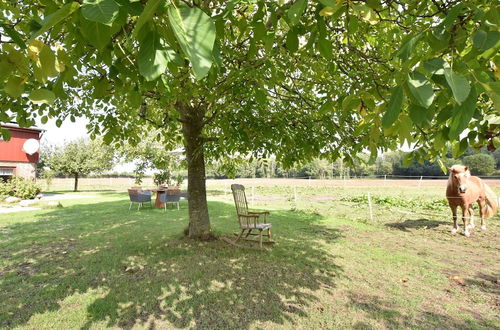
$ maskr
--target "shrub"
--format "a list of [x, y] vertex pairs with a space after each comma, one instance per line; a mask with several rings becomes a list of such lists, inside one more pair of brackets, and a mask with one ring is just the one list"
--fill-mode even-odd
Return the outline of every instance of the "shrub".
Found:
[[5, 182], [0, 182], [0, 196], [4, 198], [8, 196], [13, 196], [18, 197], [22, 199], [31, 199], [35, 198], [37, 194], [41, 193], [41, 187], [33, 181], [28, 179], [25, 179], [21, 177], [12, 177], [9, 181]]
[[469, 169], [473, 175], [492, 175], [495, 171], [496, 164], [495, 160], [492, 156], [485, 154], [476, 154], [474, 155], [467, 156], [463, 158], [463, 163], [471, 168]]

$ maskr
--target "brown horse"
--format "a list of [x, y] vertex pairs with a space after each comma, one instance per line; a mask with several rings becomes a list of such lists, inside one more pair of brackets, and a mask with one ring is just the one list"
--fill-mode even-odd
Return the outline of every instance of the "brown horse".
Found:
[[[488, 186], [479, 178], [471, 175], [468, 167], [461, 165], [454, 165], [449, 169], [450, 173], [446, 193], [449, 205], [452, 211], [454, 224], [451, 234], [455, 234], [458, 230], [457, 219], [457, 207], [460, 206], [462, 210], [462, 218], [464, 225], [464, 235], [468, 237], [470, 236], [469, 228], [474, 228], [474, 212], [472, 206], [473, 202], [478, 202], [481, 221], [481, 229], [486, 231], [486, 226], [484, 218], [492, 216], [496, 214], [498, 207], [497, 199], [492, 189]], [[467, 222], [470, 217], [470, 224]], [[468, 211], [469, 216], [465, 216]]]

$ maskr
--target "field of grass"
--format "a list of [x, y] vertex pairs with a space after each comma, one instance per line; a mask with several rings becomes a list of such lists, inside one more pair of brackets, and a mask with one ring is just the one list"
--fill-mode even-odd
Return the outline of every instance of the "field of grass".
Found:
[[[183, 201], [180, 210], [145, 209], [128, 211], [128, 195], [119, 191], [84, 191], [96, 197], [62, 201], [63, 208], [5, 214], [0, 214], [0, 327], [33, 329], [170, 328], [290, 329], [343, 328], [372, 329], [399, 328], [499, 328], [500, 284], [498, 218], [488, 221], [488, 231], [475, 230], [470, 238], [450, 235], [451, 222], [448, 209], [442, 204], [444, 191], [441, 182], [423, 187], [398, 185], [389, 186], [375, 183], [369, 187], [361, 185], [272, 185], [257, 183], [246, 193], [253, 208], [270, 210], [274, 238], [278, 243], [265, 251], [238, 248], [221, 241], [197, 242], [184, 237], [182, 233], [187, 224], [187, 202]], [[231, 236], [237, 229], [234, 207], [227, 182], [210, 182], [209, 207], [213, 230], [219, 236]], [[370, 219], [366, 196], [371, 192], [373, 220]], [[493, 189], [499, 194], [499, 185]]]

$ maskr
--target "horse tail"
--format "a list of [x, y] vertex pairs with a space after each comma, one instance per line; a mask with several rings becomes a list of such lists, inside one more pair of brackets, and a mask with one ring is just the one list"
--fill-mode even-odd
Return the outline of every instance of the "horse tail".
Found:
[[485, 193], [486, 199], [486, 207], [485, 216], [490, 217], [496, 214], [498, 209], [498, 201], [496, 196], [492, 189], [486, 184], [484, 184]]

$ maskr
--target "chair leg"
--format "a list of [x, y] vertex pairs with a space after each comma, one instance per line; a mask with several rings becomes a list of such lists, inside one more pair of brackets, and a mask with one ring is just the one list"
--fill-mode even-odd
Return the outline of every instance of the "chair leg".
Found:
[[166, 212], [167, 208], [167, 203], [164, 203], [164, 212]]
[[245, 234], [245, 238], [249, 236], [251, 233], [252, 229], [249, 229], [246, 235]]
[[139, 210], [140, 209], [141, 203], [138, 203], [138, 207], [137, 210]]
[[241, 233], [238, 235], [235, 241], [236, 242], [241, 238], [245, 230], [246, 229], [242, 229]]
[[150, 200], [149, 204], [150, 202], [150, 208], [153, 208], [152, 203]]
[[177, 209], [180, 210], [179, 203], [178, 201], [177, 204]]
[[259, 243], [261, 250], [263, 247], [263, 242], [262, 244], [263, 236], [263, 232], [264, 231], [260, 230], [260, 236], [259, 234], [260, 238]]
[[271, 229], [268, 229], [268, 236], [267, 234], [268, 238], [268, 241], [271, 241]]
[[129, 212], [131, 209], [131, 207], [133, 203], [131, 201], [129, 207]]

